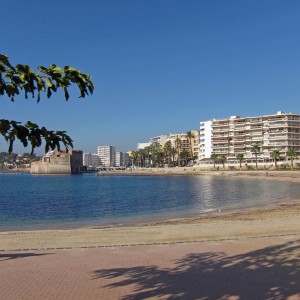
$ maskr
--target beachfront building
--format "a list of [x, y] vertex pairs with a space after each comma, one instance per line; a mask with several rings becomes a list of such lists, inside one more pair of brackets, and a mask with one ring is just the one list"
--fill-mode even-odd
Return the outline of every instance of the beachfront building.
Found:
[[143, 143], [138, 143], [137, 146], [137, 150], [140, 150], [150, 146], [157, 143], [161, 145], [163, 147], [167, 141], [171, 141], [172, 145], [172, 147], [176, 148], [176, 139], [180, 139], [181, 143], [180, 149], [181, 151], [185, 150], [190, 151], [192, 144], [192, 152], [193, 156], [198, 156], [199, 148], [199, 131], [195, 130], [191, 130], [192, 138], [190, 142], [190, 140], [187, 134], [188, 133], [181, 133], [166, 135], [160, 135], [149, 139], [149, 142]]
[[128, 167], [129, 165], [129, 157], [128, 153], [122, 152], [115, 152], [115, 162], [114, 166], [117, 167]]
[[99, 151], [97, 153], [100, 160], [100, 166], [105, 167], [113, 167], [115, 164], [115, 147], [113, 146], [98, 146], [97, 150]]
[[141, 143], [137, 143], [137, 150], [140, 150], [145, 149], [145, 148], [150, 146], [152, 144], [149, 142], [143, 142]]
[[166, 141], [169, 136], [170, 135], [161, 135], [153, 137], [152, 136], [149, 140], [149, 142], [152, 146], [152, 144], [158, 143], [162, 146], [164, 145]]
[[87, 167], [96, 168], [100, 166], [100, 159], [97, 153], [83, 153], [83, 165]]
[[148, 142], [137, 143], [137, 150], [140, 150], [145, 149], [145, 148], [157, 143], [161, 145], [162, 146], [164, 145], [166, 141], [169, 136], [170, 135], [158, 135], [160, 136], [151, 137]]
[[287, 153], [290, 149], [294, 149], [298, 156], [300, 153], [300, 115], [278, 111], [277, 114], [252, 117], [241, 118], [237, 116], [232, 116], [225, 119], [215, 119], [205, 122], [200, 122], [200, 133], [199, 156], [200, 160], [210, 158], [211, 154], [215, 154], [219, 156], [224, 155], [230, 164], [238, 161], [236, 157], [239, 153], [243, 154], [246, 162], [255, 162], [255, 155], [252, 151], [253, 145], [258, 145], [260, 150], [257, 156], [259, 162], [266, 162], [273, 161], [271, 154], [273, 150], [278, 150], [281, 157], [287, 157]]
[[212, 121], [207, 121], [205, 122], [201, 122], [200, 125], [199, 147], [199, 152], [198, 159], [201, 160], [205, 159], [206, 158], [210, 158], [212, 153], [212, 142], [211, 144], [212, 138]]
[[[171, 141], [172, 147], [176, 149], [177, 148], [176, 144], [176, 140], [179, 139], [180, 141], [180, 153], [184, 150], [191, 152], [193, 157], [198, 157], [199, 153], [199, 131], [195, 130], [191, 130], [191, 136], [192, 134], [191, 140], [189, 137], [187, 133], [184, 133], [170, 134], [166, 140], [167, 143], [167, 141]], [[177, 153], [176, 155], [176, 161], [177, 159]]]

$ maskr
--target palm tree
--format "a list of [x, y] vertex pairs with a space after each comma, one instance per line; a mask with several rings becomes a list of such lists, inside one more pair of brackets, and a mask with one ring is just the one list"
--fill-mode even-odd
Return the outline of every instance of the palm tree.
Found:
[[188, 131], [186, 134], [189, 141], [190, 147], [190, 151], [192, 156], [193, 156], [193, 152], [192, 141], [193, 138], [194, 140], [195, 136], [191, 131]]
[[159, 157], [159, 153], [161, 153], [162, 149], [161, 144], [157, 142], [151, 144], [152, 159], [152, 163], [155, 168], [158, 164], [159, 165], [161, 158]]
[[138, 152], [136, 151], [132, 151], [132, 155], [131, 153], [132, 157], [132, 166], [135, 165], [135, 167], [138, 162]]
[[145, 158], [145, 165], [146, 167], [150, 167], [151, 160], [150, 157], [151, 151], [151, 147], [149, 146], [146, 147], [142, 150], [144, 150]]
[[225, 162], [227, 161], [227, 157], [224, 155], [223, 155], [219, 157], [219, 161], [223, 164], [223, 168], [225, 171]]
[[177, 161], [178, 168], [180, 165], [180, 152], [182, 143], [181, 139], [177, 138], [175, 141], [176, 148], [177, 152], [177, 157], [178, 163]]
[[163, 149], [164, 153], [167, 160], [168, 166], [170, 166], [170, 160], [172, 145], [171, 141], [168, 141], [164, 144]]
[[213, 160], [214, 164], [214, 168], [215, 170], [215, 165], [218, 159], [219, 158], [217, 154], [213, 153], [213, 155], [212, 153], [210, 158]]
[[289, 149], [287, 153], [287, 156], [291, 158], [291, 170], [293, 170], [293, 160], [298, 157], [297, 156], [295, 149]]
[[277, 166], [277, 161], [280, 157], [280, 151], [278, 150], [274, 150], [271, 152], [271, 156], [274, 160], [275, 164], [275, 168], [276, 170], [278, 169]]
[[145, 167], [145, 158], [146, 154], [144, 149], [139, 149], [138, 152], [140, 164], [140, 167], [143, 167], [141, 168]]
[[157, 163], [159, 167], [163, 167], [162, 166], [165, 160], [165, 156], [163, 151], [161, 151], [157, 153]]
[[172, 159], [172, 165], [174, 168], [175, 164], [175, 156], [177, 152], [176, 148], [174, 147], [172, 147], [171, 150], [170, 155], [171, 153]]
[[187, 163], [191, 156], [190, 152], [186, 150], [183, 150], [180, 154], [180, 158], [184, 160], [184, 165], [187, 166]]
[[230, 137], [228, 137], [227, 150], [228, 163], [228, 167], [229, 167], [229, 163], [230, 149], [231, 144], [232, 146], [231, 140], [232, 142], [232, 138]]
[[244, 154], [240, 153], [238, 154], [236, 155], [238, 156], [236, 156], [239, 161], [240, 165], [240, 171], [242, 167], [242, 162], [244, 158]]
[[256, 171], [258, 167], [257, 166], [257, 155], [260, 153], [261, 149], [260, 145], [261, 144], [257, 143], [251, 147], [251, 152], [255, 155], [256, 165]]

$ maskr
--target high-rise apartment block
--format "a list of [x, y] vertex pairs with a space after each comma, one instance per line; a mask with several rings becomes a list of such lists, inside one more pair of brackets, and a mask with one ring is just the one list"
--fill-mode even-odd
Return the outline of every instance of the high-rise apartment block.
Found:
[[128, 153], [122, 152], [115, 152], [115, 162], [114, 166], [117, 167], [128, 167], [129, 165], [129, 157]]
[[113, 146], [98, 146], [98, 154], [100, 161], [100, 166], [107, 167], [113, 167], [115, 164], [115, 147]]
[[262, 116], [241, 118], [236, 115], [226, 119], [214, 119], [210, 121], [200, 122], [200, 132], [199, 155], [200, 160], [211, 157], [211, 154], [222, 155], [226, 156], [229, 162], [237, 162], [236, 156], [240, 153], [244, 155], [245, 162], [255, 162], [255, 156], [251, 149], [257, 143], [261, 150], [258, 156], [258, 161], [263, 162], [267, 162], [271, 160], [271, 153], [275, 150], [279, 150], [282, 157], [286, 157], [289, 149], [293, 149], [300, 155], [300, 114], [285, 113], [280, 111], [273, 115], [266, 115]]

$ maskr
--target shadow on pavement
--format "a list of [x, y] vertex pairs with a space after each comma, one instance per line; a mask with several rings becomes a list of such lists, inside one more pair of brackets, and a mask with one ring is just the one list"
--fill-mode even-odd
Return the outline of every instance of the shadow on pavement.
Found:
[[191, 253], [179, 260], [173, 261], [174, 268], [159, 268], [155, 266], [141, 266], [129, 268], [121, 268], [98, 270], [94, 271], [94, 278], [106, 278], [109, 282], [106, 287], [112, 288], [130, 286], [133, 292], [122, 297], [123, 300], [144, 299], [155, 297], [159, 299], [226, 299], [230, 297], [234, 299], [285, 299], [293, 295], [300, 299], [300, 240], [248, 252], [244, 254], [229, 256], [221, 252]]
[[45, 253], [41, 254], [31, 253], [26, 253], [19, 252], [21, 253], [9, 253], [1, 254], [0, 252], [0, 262], [6, 260], [16, 259], [20, 258], [24, 258], [36, 256], [41, 256], [53, 254], [54, 253]]

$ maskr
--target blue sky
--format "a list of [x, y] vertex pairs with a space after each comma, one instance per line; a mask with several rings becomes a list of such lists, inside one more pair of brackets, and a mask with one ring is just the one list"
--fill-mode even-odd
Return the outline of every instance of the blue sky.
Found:
[[[66, 130], [74, 140], [75, 148], [88, 152], [95, 152], [98, 145], [115, 145], [118, 151], [127, 151], [136, 148], [136, 143], [146, 141], [152, 136], [198, 129], [200, 121], [237, 115], [244, 116], [271, 114], [278, 110], [299, 113], [300, 87], [300, 1], [258, 1], [222, 0], [218, 1], [182, 0], [110, 0], [104, 1], [54, 0], [50, 2], [29, 0], [25, 1], [1, 1], [1, 21], [2, 25], [0, 53], [9, 55], [12, 64], [24, 63], [34, 67], [54, 63], [61, 66], [70, 65], [92, 75], [95, 86], [95, 94], [84, 99], [77, 99], [77, 90], [71, 90], [72, 99], [66, 102], [60, 92], [48, 100], [44, 94], [39, 105], [32, 99], [25, 100], [21, 95], [12, 103], [5, 97], [0, 98], [0, 117], [22, 121], [31, 120], [52, 130]], [[7, 149], [5, 142], [0, 140], [0, 152]], [[22, 148], [15, 146], [15, 152], [23, 152]], [[42, 148], [37, 153], [44, 153]]]

